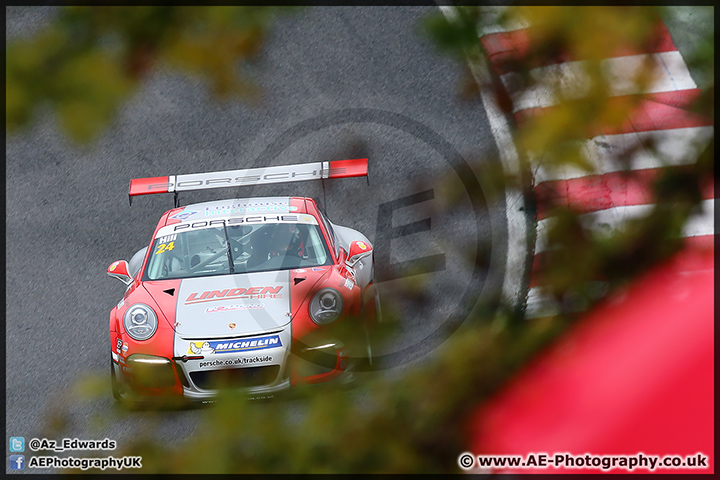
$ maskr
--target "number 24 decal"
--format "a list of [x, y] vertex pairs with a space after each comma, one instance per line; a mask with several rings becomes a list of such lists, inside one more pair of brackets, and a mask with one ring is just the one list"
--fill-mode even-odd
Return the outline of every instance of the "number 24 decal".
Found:
[[174, 249], [174, 241], [173, 241], [166, 244], [163, 244], [159, 245], [157, 250], [155, 253], [155, 255], [162, 253], [166, 251], [170, 251]]

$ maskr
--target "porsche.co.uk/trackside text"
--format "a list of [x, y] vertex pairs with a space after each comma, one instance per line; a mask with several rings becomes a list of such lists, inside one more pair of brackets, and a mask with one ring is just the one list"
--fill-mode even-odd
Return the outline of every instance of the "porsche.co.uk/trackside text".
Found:
[[273, 357], [268, 355], [263, 356], [257, 356], [250, 358], [241, 358], [224, 360], [220, 359], [211, 361], [199, 362], [199, 368], [212, 367], [235, 366], [254, 364], [259, 363], [267, 363], [273, 361]]

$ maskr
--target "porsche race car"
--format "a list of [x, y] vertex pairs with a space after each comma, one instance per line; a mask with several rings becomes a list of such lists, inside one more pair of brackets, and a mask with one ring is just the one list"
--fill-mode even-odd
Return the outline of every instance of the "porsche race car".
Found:
[[[110, 313], [111, 380], [114, 398], [124, 401], [162, 396], [204, 401], [213, 399], [223, 384], [257, 395], [269, 395], [299, 383], [312, 383], [336, 380], [349, 375], [354, 362], [360, 358], [373, 361], [368, 330], [380, 318], [379, 300], [374, 280], [373, 246], [359, 231], [331, 223], [313, 198], [299, 197], [238, 198], [178, 206], [178, 193], [189, 190], [331, 178], [367, 176], [367, 159], [359, 159], [230, 171], [136, 179], [130, 181], [130, 201], [139, 194], [175, 193], [175, 207], [161, 215], [148, 246], [138, 251], [129, 261], [114, 261], [106, 273], [128, 285], [123, 297]], [[351, 352], [353, 342], [342, 336], [348, 331], [354, 331], [353, 341], [365, 335], [364, 352]], [[342, 330], [341, 325], [362, 327]]]

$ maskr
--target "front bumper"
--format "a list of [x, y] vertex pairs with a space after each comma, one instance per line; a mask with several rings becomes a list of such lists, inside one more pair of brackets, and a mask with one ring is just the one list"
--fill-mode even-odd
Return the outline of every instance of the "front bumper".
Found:
[[[289, 378], [280, 382], [275, 385], [252, 387], [244, 389], [244, 391], [249, 397], [258, 396], [262, 396], [279, 392], [286, 390], [290, 387], [290, 379]], [[186, 399], [194, 401], [212, 401], [218, 394], [220, 390], [205, 390], [188, 388], [183, 386], [183, 395]]]
[[288, 364], [291, 341], [290, 325], [283, 330], [267, 332], [259, 335], [206, 339], [190, 339], [176, 338], [174, 343], [175, 365], [182, 387], [183, 396], [189, 399], [198, 400], [210, 399], [216, 396], [219, 390], [224, 387], [239, 388], [251, 395], [272, 393], [286, 389], [290, 386], [290, 375]]
[[348, 366], [342, 342], [328, 340], [304, 345], [297, 354], [291, 354], [292, 337], [290, 324], [285, 329], [271, 331], [256, 335], [206, 339], [185, 339], [175, 336], [172, 358], [158, 357], [136, 353], [127, 356], [112, 352], [116, 378], [136, 395], [143, 397], [164, 397], [169, 395], [193, 401], [212, 401], [224, 387], [240, 389], [250, 397], [261, 397], [285, 390], [298, 383], [315, 383], [335, 380], [342, 376]]

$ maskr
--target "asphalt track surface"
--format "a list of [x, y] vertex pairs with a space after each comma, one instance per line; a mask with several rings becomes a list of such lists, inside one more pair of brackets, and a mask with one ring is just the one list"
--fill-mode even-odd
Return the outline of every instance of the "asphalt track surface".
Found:
[[[317, 197], [333, 222], [363, 231], [373, 243], [384, 266], [395, 264], [380, 275], [383, 302], [390, 300], [412, 271], [429, 293], [425, 298], [396, 304], [400, 326], [392, 344], [383, 346], [380, 375], [401, 375], [405, 367], [428, 360], [437, 346], [464, 320], [467, 308], [501, 288], [506, 250], [504, 201], [500, 198], [486, 206], [476, 188], [484, 189], [482, 171], [497, 159], [497, 152], [481, 102], [458, 99], [459, 64], [438, 53], [418, 29], [422, 16], [439, 11], [433, 7], [314, 7], [276, 21], [262, 59], [246, 70], [265, 91], [265, 101], [257, 108], [235, 101], [217, 104], [201, 82], [168, 72], [154, 73], [123, 109], [115, 124], [91, 147], [77, 149], [70, 144], [46, 115], [30, 130], [8, 139], [6, 149], [6, 246], [7, 436], [40, 437], [51, 409], [65, 395], [66, 387], [86, 373], [106, 373], [109, 361], [108, 313], [121, 297], [125, 287], [104, 272], [113, 260], [126, 259], [148, 243], [159, 215], [173, 206], [171, 195], [147, 196], [128, 205], [127, 190], [131, 178], [364, 157], [370, 160], [369, 186], [364, 179], [344, 179], [322, 185], [318, 182], [214, 190], [181, 195], [182, 205], [235, 196], [296, 195]], [[112, 425], [98, 422], [115, 409], [108, 385], [105, 397], [72, 405], [67, 437], [128, 439], [140, 428], [144, 414], [126, 415]], [[52, 17], [52, 8], [7, 8], [7, 39], [28, 33]], [[164, 414], [156, 434], [177, 439], [189, 438], [198, 426], [198, 411], [188, 410]], [[442, 211], [452, 197], [455, 203], [451, 215]], [[416, 228], [394, 230], [412, 223]]]

